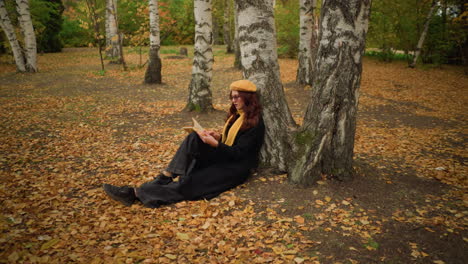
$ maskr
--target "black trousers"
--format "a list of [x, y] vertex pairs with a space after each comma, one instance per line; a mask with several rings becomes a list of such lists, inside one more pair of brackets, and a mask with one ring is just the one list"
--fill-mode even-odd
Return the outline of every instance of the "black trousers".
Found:
[[145, 206], [155, 208], [165, 204], [169, 204], [178, 202], [184, 200], [184, 196], [180, 191], [180, 184], [183, 184], [188, 171], [194, 166], [196, 160], [197, 166], [202, 166], [214, 158], [215, 154], [214, 148], [204, 143], [195, 132], [193, 132], [187, 136], [181, 144], [166, 170], [167, 171], [175, 175], [179, 175], [180, 177], [179, 181], [163, 185], [154, 180], [143, 184], [136, 189], [137, 197]]

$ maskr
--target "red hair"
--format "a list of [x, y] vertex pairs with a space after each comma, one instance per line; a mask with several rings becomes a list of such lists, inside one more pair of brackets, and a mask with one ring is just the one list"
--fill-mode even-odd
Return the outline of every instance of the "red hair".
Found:
[[[244, 103], [244, 107], [243, 110], [245, 115], [244, 117], [244, 121], [240, 129], [241, 131], [246, 130], [253, 127], [257, 125], [257, 124], [260, 119], [262, 109], [259, 100], [257, 93], [253, 92], [248, 92], [238, 91], [239, 96], [241, 97]], [[237, 110], [234, 104], [232, 103], [230, 108], [228, 112], [227, 119], [232, 116], [237, 114]], [[230, 120], [230, 125], [234, 124], [235, 119]], [[231, 92], [230, 97], [231, 99]]]

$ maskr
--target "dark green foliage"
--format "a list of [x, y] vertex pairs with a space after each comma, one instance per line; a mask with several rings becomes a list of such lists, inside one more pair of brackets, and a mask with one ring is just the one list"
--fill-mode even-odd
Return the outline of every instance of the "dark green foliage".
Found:
[[[381, 52], [370, 52], [365, 55], [378, 57], [381, 60], [390, 62], [394, 59], [410, 59], [417, 45], [427, 15], [432, 1], [381, 0], [374, 0], [372, 6], [370, 25], [367, 41], [367, 48], [379, 48]], [[427, 36], [421, 51], [421, 62], [434, 64], [438, 65], [447, 63], [452, 64], [462, 64], [465, 56], [463, 50], [467, 43], [468, 38], [467, 19], [463, 17], [466, 7], [463, 1], [457, 0], [443, 0], [438, 2], [438, 6], [432, 17]], [[396, 54], [395, 49], [404, 53], [402, 54]]]
[[62, 42], [65, 47], [83, 47], [88, 45], [88, 44], [93, 42], [93, 33], [85, 29], [80, 26], [80, 22], [76, 20], [70, 20], [68, 17], [64, 17], [64, 21], [62, 26], [62, 30], [59, 35]]
[[288, 1], [282, 2], [278, 1], [275, 10], [275, 20], [277, 32], [278, 56], [283, 57], [296, 58], [298, 53], [299, 41], [299, 1]]
[[63, 21], [62, 14], [64, 10], [64, 7], [61, 0], [32, 0], [30, 3], [30, 8], [34, 26], [36, 33], [37, 48], [38, 52], [59, 52], [62, 48], [62, 44], [59, 37], [60, 32], [62, 29], [62, 25]]

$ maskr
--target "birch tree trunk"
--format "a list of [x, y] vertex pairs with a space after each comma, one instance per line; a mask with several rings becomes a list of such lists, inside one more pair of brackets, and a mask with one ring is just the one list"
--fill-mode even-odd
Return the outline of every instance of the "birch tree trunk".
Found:
[[224, 21], [223, 28], [224, 42], [226, 46], [226, 52], [229, 53], [233, 53], [233, 50], [231, 38], [230, 24], [231, 6], [231, 0], [224, 0]]
[[317, 51], [312, 48], [317, 45], [313, 42], [317, 42], [317, 37], [314, 28], [314, 13], [316, 6], [316, 0], [300, 0], [300, 36], [299, 47], [298, 62], [299, 62], [297, 71], [296, 82], [300, 84], [306, 84], [311, 85], [312, 83], [313, 70], [312, 63], [315, 59], [314, 56]]
[[413, 60], [409, 66], [409, 67], [414, 68], [420, 55], [423, 44], [424, 44], [425, 38], [427, 34], [431, 18], [434, 11], [436, 7], [437, 1], [433, 0], [431, 6], [431, 7], [426, 18], [426, 19], [423, 30], [421, 33], [415, 52], [413, 59]]
[[23, 33], [24, 37], [25, 48], [26, 58], [26, 63], [25, 67], [27, 72], [37, 72], [37, 49], [36, 38], [29, 10], [29, 0], [16, 0], [17, 6], [17, 11], [19, 15], [18, 17], [19, 23]]
[[0, 25], [2, 29], [5, 33], [9, 41], [12, 50], [16, 65], [18, 72], [26, 72], [25, 59], [23, 55], [22, 49], [19, 44], [14, 28], [11, 22], [3, 0], [0, 0]]
[[296, 127], [285, 98], [283, 87], [280, 80], [276, 41], [276, 32], [274, 20], [274, 13], [271, 0], [261, 0], [257, 1], [243, 0], [236, 0], [236, 8], [238, 13], [239, 33], [239, 40], [244, 78], [249, 80], [256, 84], [263, 108], [263, 118], [266, 126], [265, 139], [260, 155], [262, 163], [278, 169], [282, 171], [286, 171], [290, 149], [288, 136], [289, 130]]
[[351, 0], [347, 1], [333, 0], [327, 0], [323, 2], [321, 13], [321, 28], [319, 36], [319, 47], [316, 61], [314, 66], [316, 74], [314, 78], [313, 90], [310, 104], [308, 106], [302, 127], [294, 136], [294, 157], [289, 169], [289, 178], [291, 182], [306, 185], [313, 183], [324, 175], [342, 180], [349, 179], [352, 175], [352, 167], [356, 117], [362, 68], [362, 56], [365, 50], [365, 39], [368, 28], [371, 0]]
[[194, 56], [192, 70], [192, 78], [189, 87], [189, 95], [188, 102], [185, 108], [188, 111], [196, 111], [205, 112], [213, 109], [212, 102], [212, 94], [210, 88], [212, 76], [212, 66], [213, 62], [212, 43], [213, 39], [212, 32], [212, 0], [194, 0], [195, 33]]
[[149, 5], [150, 27], [150, 42], [149, 59], [149, 63], [145, 75], [145, 83], [155, 83], [159, 84], [162, 82], [161, 71], [162, 65], [161, 60], [159, 55], [160, 45], [160, 32], [159, 25], [158, 0], [149, 0]]
[[116, 0], [106, 0], [106, 25], [108, 28], [106, 26], [106, 57], [110, 58], [114, 63], [121, 63], [120, 48], [117, 20], [116, 16], [117, 8]]

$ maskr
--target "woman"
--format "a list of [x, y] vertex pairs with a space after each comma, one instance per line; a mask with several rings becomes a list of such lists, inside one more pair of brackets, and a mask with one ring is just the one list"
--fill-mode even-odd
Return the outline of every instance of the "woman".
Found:
[[[168, 167], [152, 181], [145, 183], [137, 188], [125, 187], [119, 187], [107, 184], [103, 185], [104, 190], [111, 198], [129, 206], [139, 199], [145, 206], [155, 208], [165, 204], [170, 204], [185, 200], [210, 199], [225, 191], [241, 184], [247, 179], [251, 170], [258, 165], [258, 154], [263, 142], [265, 128], [261, 116], [261, 108], [256, 91], [256, 86], [248, 80], [239, 80], [230, 85], [230, 98], [232, 103], [222, 133], [206, 130], [192, 133], [187, 136], [180, 146]], [[174, 177], [179, 177], [179, 181], [173, 182]]]

